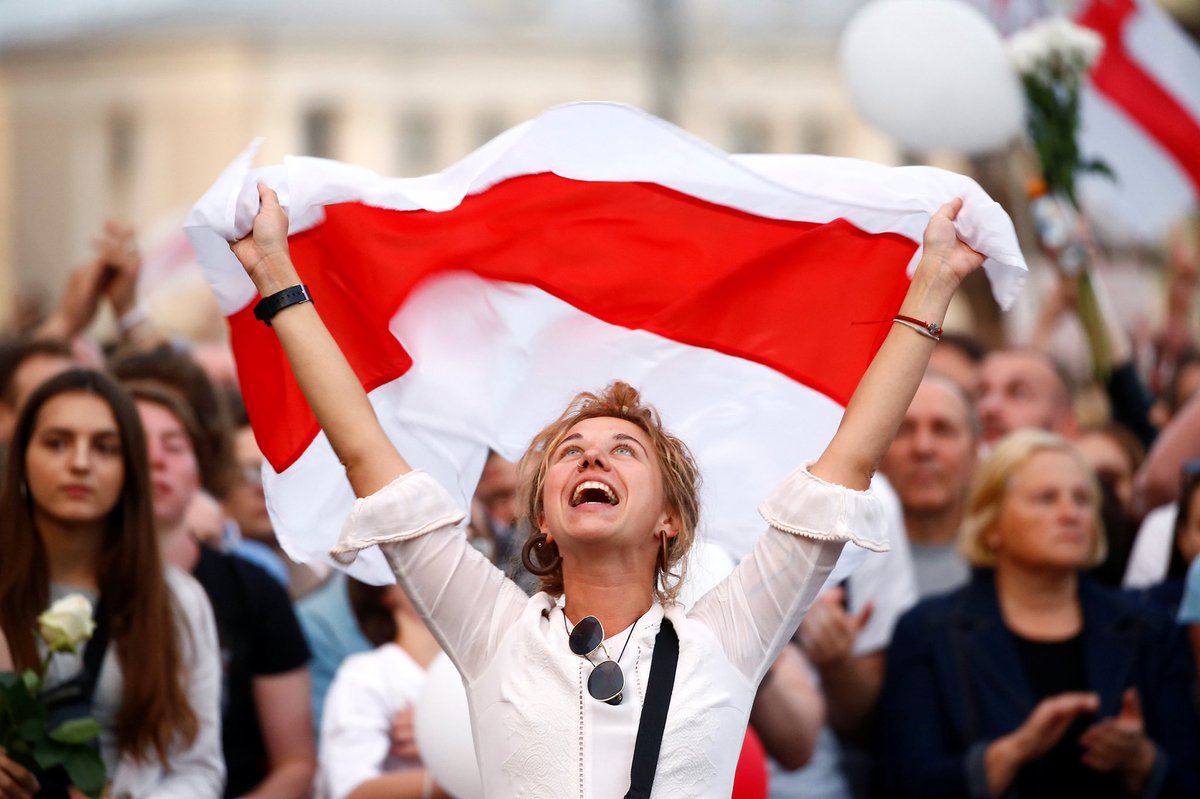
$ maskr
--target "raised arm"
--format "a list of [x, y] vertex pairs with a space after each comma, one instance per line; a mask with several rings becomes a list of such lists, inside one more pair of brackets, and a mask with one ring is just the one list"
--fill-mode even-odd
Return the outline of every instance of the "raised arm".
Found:
[[[920, 382], [935, 343], [933, 339], [900, 324], [894, 324], [854, 393], [835, 436], [810, 471], [814, 476], [857, 490], [867, 490], [872, 475], [895, 434]], [[924, 234], [924, 252], [899, 311], [901, 315], [928, 322], [942, 323], [951, 298], [966, 275], [980, 267], [985, 258], [958, 239], [952, 222], [963, 204], [960, 199], [944, 205], [931, 219]]]
[[[285, 308], [272, 319], [272, 324], [300, 387], [317, 420], [342, 464], [353, 489], [358, 497], [369, 496], [411, 469], [385, 434], [359, 381], [311, 303], [302, 303]], [[290, 258], [287, 240], [288, 221], [274, 190], [259, 184], [260, 210], [255, 218], [251, 234], [232, 244], [231, 248], [264, 298], [301, 282]]]

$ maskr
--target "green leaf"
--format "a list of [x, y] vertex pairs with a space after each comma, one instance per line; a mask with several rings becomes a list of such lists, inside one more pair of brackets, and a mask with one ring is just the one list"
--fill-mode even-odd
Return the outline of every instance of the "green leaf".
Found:
[[1115, 173], [1107, 163], [1101, 160], [1095, 159], [1083, 161], [1079, 164], [1079, 168], [1083, 171], [1098, 173], [1117, 183], [1117, 179]]
[[32, 753], [24, 742], [19, 742], [19, 745], [15, 745], [8, 749], [7, 756], [29, 771], [36, 773], [38, 770], [37, 762]]
[[26, 694], [18, 693], [18, 695], [10, 697], [11, 701], [9, 710], [11, 717], [18, 726], [28, 720], [36, 720], [44, 723], [46, 716], [46, 710], [38, 701]]
[[43, 720], [39, 718], [25, 718], [17, 724], [17, 734], [26, 741], [33, 744], [45, 739], [46, 735], [45, 724]]
[[100, 725], [93, 719], [89, 717], [66, 720], [48, 734], [53, 740], [68, 744], [84, 744], [98, 737], [101, 731]]
[[25, 687], [30, 696], [37, 696], [41, 689], [42, 685], [42, 681], [39, 675], [32, 670], [25, 670], [21, 675]]
[[34, 748], [33, 756], [40, 770], [48, 770], [64, 763], [70, 750], [69, 746], [47, 739]]
[[9, 702], [22, 698], [30, 698], [35, 695], [37, 691], [30, 691], [27, 675], [31, 672], [20, 673], [10, 672], [0, 672], [0, 694]]
[[107, 776], [104, 764], [99, 755], [94, 749], [86, 746], [72, 746], [68, 754], [64, 766], [73, 785], [79, 790], [93, 799], [99, 797], [104, 787]]

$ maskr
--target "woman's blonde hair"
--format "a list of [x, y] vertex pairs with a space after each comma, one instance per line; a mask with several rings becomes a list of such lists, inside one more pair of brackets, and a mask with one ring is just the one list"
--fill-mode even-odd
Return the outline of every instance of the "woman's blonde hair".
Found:
[[647, 435], [662, 472], [664, 493], [667, 504], [678, 516], [677, 534], [667, 542], [665, 570], [661, 556], [656, 562], [655, 594], [662, 603], [675, 602], [685, 574], [686, 555], [694, 543], [699, 516], [699, 472], [686, 445], [663, 428], [659, 414], [653, 407], [641, 404], [640, 392], [624, 382], [615, 381], [599, 393], [583, 392], [576, 396], [560, 417], [535, 436], [519, 464], [521, 479], [518, 495], [518, 515], [527, 522], [529, 531], [524, 560], [531, 560], [531, 550], [537, 551], [538, 568], [531, 568], [539, 577], [542, 590], [554, 596], [561, 595], [564, 590], [561, 563], [555, 543], [545, 543], [539, 528], [544, 508], [544, 486], [551, 456], [574, 425], [585, 419], [603, 417], [623, 419], [635, 425]]
[[1101, 489], [1094, 471], [1084, 455], [1071, 442], [1059, 435], [1036, 429], [1025, 429], [1013, 432], [1000, 441], [980, 466], [973, 480], [968, 496], [965, 516], [958, 539], [959, 551], [967, 562], [976, 567], [993, 567], [996, 562], [996, 550], [988, 544], [987, 538], [995, 524], [1009, 489], [1012, 476], [1034, 455], [1046, 451], [1066, 453], [1078, 463], [1087, 477], [1092, 492], [1093, 540], [1087, 566], [1092, 567], [1103, 562], [1107, 554], [1107, 545], [1101, 511]]

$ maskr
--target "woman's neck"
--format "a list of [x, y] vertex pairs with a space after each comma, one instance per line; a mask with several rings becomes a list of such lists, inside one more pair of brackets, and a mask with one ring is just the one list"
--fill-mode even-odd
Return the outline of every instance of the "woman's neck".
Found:
[[629, 627], [645, 614], [653, 604], [653, 592], [644, 580], [597, 581], [584, 576], [567, 579], [564, 573], [565, 614], [572, 625], [587, 616], [595, 616], [603, 627], [607, 637]]
[[653, 604], [658, 546], [656, 540], [646, 536], [642, 547], [596, 545], [564, 550], [562, 568], [565, 603], [564, 612], [572, 624], [588, 616], [595, 616], [604, 627], [605, 635], [610, 636], [627, 628], [645, 614]]
[[1034, 569], [1012, 564], [997, 565], [995, 573], [997, 596], [1005, 623], [1014, 633], [1033, 640], [1060, 640], [1072, 637], [1081, 632], [1083, 624], [1082, 612], [1078, 598], [1078, 576], [1076, 571], [1068, 569]]
[[35, 511], [35, 523], [46, 551], [50, 582], [77, 588], [99, 590], [98, 565], [105, 533], [105, 521], [73, 524], [50, 518]]

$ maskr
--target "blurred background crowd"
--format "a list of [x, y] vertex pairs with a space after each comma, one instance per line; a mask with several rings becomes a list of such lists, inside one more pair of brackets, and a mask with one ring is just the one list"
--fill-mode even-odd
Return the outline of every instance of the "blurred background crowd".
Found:
[[[113, 618], [108, 655], [138, 690], [101, 678], [82, 694], [104, 729], [100, 743], [115, 795], [147, 796], [174, 778], [174, 796], [293, 797], [447, 796], [445, 784], [423, 767], [412, 716], [438, 645], [398, 589], [360, 584], [321, 564], [293, 563], [275, 538], [262, 487], [263, 459], [244, 409], [224, 327], [181, 230], [183, 211], [252, 135], [266, 135], [265, 160], [291, 153], [333, 157], [399, 176], [434, 172], [549, 105], [581, 98], [635, 103], [732, 152], [804, 152], [943, 166], [973, 175], [1013, 216], [1032, 270], [1018, 307], [1002, 316], [980, 275], [956, 299], [927, 375], [881, 468], [893, 545], [821, 597], [764, 681], [752, 717], [734, 796], [1200, 795], [1200, 715], [1195, 660], [1200, 653], [1200, 220], [1195, 209], [1149, 225], [1079, 224], [1072, 241], [1087, 252], [1089, 288], [1063, 266], [1064, 249], [1037, 233], [1028, 147], [1018, 142], [990, 155], [912, 148], [862, 120], [838, 78], [836, 38], [861, 3], [822, 1], [596, 3], [480, 0], [436, 4], [160, 2], [34, 4], [0, 0], [0, 432], [5, 467], [0, 511], [0, 671], [42, 659], [24, 625], [69, 586], [88, 589]], [[480, 477], [468, 529], [475, 544], [531, 591], [537, 582], [521, 569], [516, 466], [493, 456]], [[162, 561], [194, 576], [213, 610], [170, 619], [145, 612], [169, 592], [185, 607], [190, 586], [145, 576]], [[1005, 32], [1060, 5], [975, 2]], [[1200, 2], [1161, 3], [1193, 45], [1200, 30]], [[220, 712], [222, 741], [206, 739], [204, 722]], [[0, 796], [32, 796], [32, 789], [0, 781]], [[91, 530], [86, 547], [71, 543], [74, 528]]]

